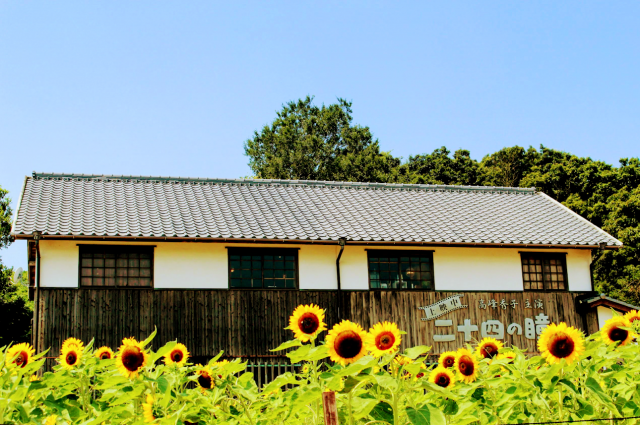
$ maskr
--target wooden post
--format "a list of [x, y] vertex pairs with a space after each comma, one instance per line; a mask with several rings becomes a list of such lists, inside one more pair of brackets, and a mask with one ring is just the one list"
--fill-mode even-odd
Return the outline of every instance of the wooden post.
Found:
[[323, 398], [324, 420], [325, 425], [338, 425], [338, 415], [335, 394], [332, 390], [331, 392], [323, 392]]

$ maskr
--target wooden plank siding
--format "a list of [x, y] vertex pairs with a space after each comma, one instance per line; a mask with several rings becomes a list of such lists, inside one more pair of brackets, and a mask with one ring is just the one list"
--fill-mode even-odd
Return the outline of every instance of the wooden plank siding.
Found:
[[[487, 292], [465, 292], [462, 301], [470, 307], [451, 312], [440, 318], [454, 320], [451, 329], [435, 328], [435, 321], [423, 321], [424, 313], [417, 308], [429, 305], [456, 293], [411, 291], [305, 291], [243, 290], [189, 290], [115, 289], [41, 289], [40, 304], [40, 349], [51, 348], [49, 356], [57, 355], [63, 341], [72, 336], [87, 342], [95, 337], [95, 347], [106, 345], [116, 350], [124, 337], [146, 338], [156, 327], [158, 332], [152, 346], [155, 350], [169, 341], [177, 340], [185, 344], [196, 359], [203, 361], [222, 351], [229, 357], [271, 359], [275, 354], [269, 350], [292, 338], [293, 334], [285, 329], [289, 316], [297, 305], [314, 303], [326, 309], [326, 321], [329, 328], [336, 323], [339, 300], [343, 318], [359, 323], [367, 330], [377, 322], [388, 320], [396, 322], [407, 333], [403, 338], [403, 347], [425, 344], [433, 346], [432, 354], [455, 349], [464, 344], [463, 334], [456, 331], [456, 326], [468, 319], [480, 328], [482, 321], [491, 319], [500, 320], [506, 328], [510, 323], [519, 323], [524, 330], [524, 320], [545, 312], [551, 322], [564, 322], [588, 332], [595, 332], [593, 314], [579, 314], [576, 307], [576, 299], [582, 293], [560, 292], [553, 293], [511, 292], [507, 293]], [[529, 352], [536, 352], [535, 340], [505, 334], [505, 343], [516, 345]], [[487, 303], [490, 299], [511, 301], [516, 300], [518, 307], [479, 309], [479, 300]], [[444, 333], [456, 334], [456, 341], [433, 343], [433, 335]], [[528, 298], [532, 304], [537, 298], [544, 301], [544, 309], [525, 309], [525, 302]], [[282, 359], [273, 359], [274, 363], [282, 363]], [[480, 331], [473, 337], [480, 340]]]

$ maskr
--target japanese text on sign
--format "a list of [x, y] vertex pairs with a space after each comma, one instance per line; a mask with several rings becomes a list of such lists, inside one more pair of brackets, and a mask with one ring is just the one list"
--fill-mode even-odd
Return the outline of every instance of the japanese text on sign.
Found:
[[455, 294], [426, 307], [417, 307], [425, 312], [425, 317], [420, 320], [425, 321], [432, 320], [443, 315], [455, 310], [468, 307], [468, 305], [463, 305], [460, 298], [464, 295], [462, 294]]
[[[482, 322], [480, 326], [476, 324], [472, 324], [470, 319], [464, 319], [463, 325], [457, 325], [457, 333], [464, 333], [464, 341], [468, 342], [474, 339], [479, 339], [477, 333], [480, 333], [480, 338], [484, 338], [489, 337], [501, 340], [505, 338], [505, 326], [501, 321], [492, 319]], [[536, 339], [550, 323], [548, 316], [543, 313], [539, 313], [535, 318], [524, 318], [524, 336], [528, 339]], [[506, 328], [507, 335], [523, 335], [523, 326], [518, 323], [511, 323]], [[453, 332], [446, 334], [438, 334], [433, 336], [434, 342], [444, 342], [453, 341], [457, 338]], [[436, 331], [439, 328], [448, 328], [454, 326], [452, 320], [435, 320]]]

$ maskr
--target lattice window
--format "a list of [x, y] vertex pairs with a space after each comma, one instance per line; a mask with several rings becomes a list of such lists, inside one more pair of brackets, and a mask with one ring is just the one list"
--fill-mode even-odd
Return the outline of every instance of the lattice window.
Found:
[[521, 253], [522, 269], [524, 288], [526, 290], [562, 291], [568, 289], [566, 266], [566, 259], [564, 254], [538, 253]]
[[153, 287], [153, 247], [143, 246], [110, 246], [80, 245], [80, 286], [103, 287]]
[[433, 255], [431, 251], [393, 251], [371, 250], [368, 253], [369, 283], [371, 289], [416, 289], [433, 290], [435, 287], [434, 282]]
[[242, 248], [229, 248], [229, 280], [231, 288], [294, 289], [298, 287], [298, 249]]

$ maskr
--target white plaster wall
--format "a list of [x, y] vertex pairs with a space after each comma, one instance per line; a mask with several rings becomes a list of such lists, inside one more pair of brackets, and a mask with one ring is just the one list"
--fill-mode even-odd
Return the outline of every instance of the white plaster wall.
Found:
[[[433, 251], [436, 289], [446, 291], [522, 291], [523, 287], [519, 249], [513, 248], [485, 248], [437, 247], [424, 249]], [[228, 285], [228, 259], [226, 247], [274, 247], [283, 245], [263, 244], [240, 244], [173, 242], [137, 243], [155, 246], [154, 273], [155, 288], [227, 289]], [[299, 282], [301, 290], [331, 290], [337, 288], [336, 261], [339, 250], [338, 245], [285, 245], [291, 248], [299, 248]], [[48, 287], [78, 287], [78, 241], [51, 241], [41, 240], [41, 285]], [[367, 246], [347, 245], [340, 262], [342, 289], [347, 290], [368, 290], [367, 249], [406, 249], [396, 247], [374, 248]], [[591, 253], [587, 250], [566, 250], [569, 287], [570, 291], [590, 291], [591, 287], [589, 267]], [[121, 242], [90, 242], [96, 244], [124, 244]], [[545, 250], [541, 252], [564, 252]]]
[[[276, 245], [202, 243], [172, 242], [160, 242], [158, 243], [136, 243], [136, 245], [154, 245], [154, 286], [158, 289], [226, 289], [228, 285], [228, 261], [227, 246], [240, 247], [273, 247]], [[78, 287], [79, 254], [78, 241], [52, 241], [42, 240], [41, 245], [41, 287]], [[338, 248], [333, 245], [286, 245], [290, 248], [299, 248], [299, 273], [300, 289], [337, 289], [337, 282], [335, 263]], [[81, 242], [88, 244], [113, 245], [121, 245], [123, 242]]]
[[[390, 250], [404, 249], [433, 251], [435, 284], [436, 290], [451, 291], [523, 291], [520, 251], [525, 251], [519, 248], [489, 248], [457, 247], [414, 248], [350, 246], [346, 246], [341, 262], [341, 278], [342, 288], [346, 290], [368, 290], [367, 250], [379, 249]], [[590, 266], [591, 257], [589, 250], [535, 250], [527, 249], [526, 251], [555, 252], [566, 252], [567, 271], [570, 291], [591, 291]]]
[[[598, 306], [597, 308], [597, 312], [599, 329], [603, 329], [602, 328], [607, 320], [611, 319], [614, 315], [614, 314], [613, 310], [609, 307], [603, 306]], [[622, 313], [618, 313], [619, 315]]]
[[43, 287], [77, 287], [79, 278], [79, 250], [76, 242], [64, 241], [40, 240], [40, 285]]

